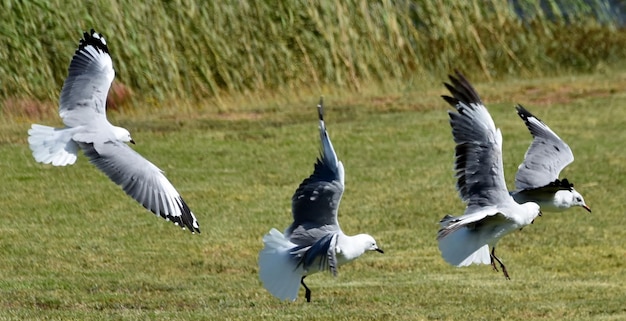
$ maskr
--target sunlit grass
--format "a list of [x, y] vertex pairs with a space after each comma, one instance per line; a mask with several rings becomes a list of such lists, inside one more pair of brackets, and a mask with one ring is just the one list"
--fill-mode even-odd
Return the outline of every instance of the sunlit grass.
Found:
[[[306, 280], [313, 291], [313, 302], [307, 304], [301, 297], [294, 303], [280, 302], [263, 289], [257, 277], [257, 255], [262, 246], [261, 236], [273, 227], [283, 230], [290, 222], [290, 197], [297, 186], [312, 170], [318, 146], [315, 104], [318, 98], [276, 105], [261, 101], [253, 114], [247, 106], [224, 114], [199, 108], [196, 114], [147, 113], [149, 106], [129, 113], [111, 113], [112, 122], [129, 128], [138, 144], [132, 147], [164, 170], [200, 220], [202, 234], [192, 235], [152, 215], [131, 199], [81, 156], [77, 164], [61, 169], [34, 163], [25, 140], [29, 122], [3, 123], [0, 128], [1, 205], [4, 224], [0, 228], [0, 319], [200, 319], [425, 320], [505, 319], [510, 320], [617, 320], [626, 316], [624, 267], [626, 155], [623, 146], [626, 136], [623, 128], [626, 74], [618, 71], [604, 74], [476, 84], [504, 137], [505, 172], [509, 185], [531, 139], [512, 105], [521, 103], [552, 127], [574, 150], [576, 161], [564, 171], [592, 208], [592, 215], [580, 208], [557, 214], [547, 213], [530, 226], [501, 240], [498, 247], [513, 279], [509, 282], [486, 266], [455, 268], [441, 260], [435, 238], [439, 219], [447, 213], [462, 214], [463, 206], [455, 192], [452, 168], [453, 146], [446, 113], [447, 105], [437, 96], [446, 92], [440, 84], [390, 95], [326, 96], [327, 126], [338, 154], [346, 169], [346, 188], [340, 211], [340, 224], [347, 234], [366, 232], [376, 237], [385, 255], [368, 254], [340, 268], [338, 278], [319, 273]], [[59, 119], [42, 122], [59, 125]]]

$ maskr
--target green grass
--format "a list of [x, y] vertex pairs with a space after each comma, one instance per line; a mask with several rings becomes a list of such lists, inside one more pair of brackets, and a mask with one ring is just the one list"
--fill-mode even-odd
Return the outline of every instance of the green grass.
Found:
[[[299, 183], [311, 173], [318, 147], [315, 95], [304, 101], [274, 104], [264, 101], [226, 113], [204, 111], [193, 114], [144, 113], [150, 105], [131, 114], [111, 113], [112, 122], [129, 128], [138, 144], [132, 147], [163, 169], [199, 218], [203, 234], [191, 235], [152, 215], [127, 196], [81, 156], [75, 165], [60, 169], [34, 163], [26, 142], [27, 121], [0, 124], [0, 148], [2, 225], [0, 229], [0, 319], [73, 319], [298, 320], [617, 320], [626, 318], [626, 285], [624, 244], [626, 164], [624, 118], [626, 71], [613, 71], [602, 74], [476, 84], [504, 136], [504, 161], [509, 185], [531, 138], [512, 106], [518, 101], [550, 125], [572, 147], [577, 160], [564, 171], [592, 208], [592, 215], [581, 209], [544, 215], [522, 231], [506, 236], [499, 244], [499, 253], [505, 261], [513, 280], [507, 281], [488, 266], [451, 267], [441, 259], [435, 238], [439, 220], [445, 213], [460, 214], [464, 207], [454, 190], [452, 141], [444, 102], [437, 96], [445, 93], [442, 85], [410, 88], [396, 94], [326, 96], [327, 125], [337, 152], [346, 169], [346, 188], [340, 211], [341, 226], [347, 234], [366, 232], [376, 237], [385, 254], [369, 253], [340, 269], [338, 278], [319, 273], [306, 279], [313, 292], [313, 302], [305, 303], [302, 290], [296, 303], [279, 302], [262, 287], [258, 279], [256, 262], [262, 236], [273, 227], [283, 230], [290, 222], [290, 197]], [[59, 125], [59, 119], [49, 119], [42, 123]]]

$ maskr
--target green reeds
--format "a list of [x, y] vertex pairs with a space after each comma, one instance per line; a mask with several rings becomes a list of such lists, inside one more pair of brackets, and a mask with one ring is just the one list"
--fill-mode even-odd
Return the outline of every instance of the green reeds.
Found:
[[621, 50], [626, 43], [626, 38], [603, 12], [604, 1], [574, 1], [566, 12], [553, 1], [545, 1], [544, 8], [529, 0], [518, 0], [515, 7], [506, 0], [367, 1], [363, 0], [293, 1], [200, 1], [184, 0], [162, 1], [151, 0], [140, 2], [126, 0], [98, 1], [7, 1], [0, 2], [0, 98], [26, 97], [55, 102], [67, 71], [67, 66], [82, 31], [93, 28], [105, 35], [111, 50], [118, 80], [143, 97], [157, 100], [179, 98], [198, 100], [228, 94], [239, 94], [284, 88], [335, 86], [358, 91], [366, 84], [393, 80], [439, 78], [457, 67], [476, 74], [472, 78], [497, 78], [506, 74], [519, 74], [523, 77], [537, 76], [564, 71], [590, 71], [599, 63], [612, 63], [622, 58]]

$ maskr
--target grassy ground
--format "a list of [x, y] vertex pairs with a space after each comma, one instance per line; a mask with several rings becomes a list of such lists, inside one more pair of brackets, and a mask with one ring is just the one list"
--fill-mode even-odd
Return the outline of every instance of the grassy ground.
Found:
[[[498, 247], [512, 277], [510, 282], [487, 266], [455, 268], [441, 260], [435, 238], [439, 220], [445, 213], [460, 214], [464, 207], [456, 195], [452, 170], [453, 146], [444, 103], [438, 96], [445, 93], [441, 85], [415, 89], [392, 95], [327, 96], [327, 125], [336, 150], [346, 167], [346, 189], [340, 211], [340, 223], [347, 234], [366, 232], [375, 236], [386, 254], [369, 254], [348, 265], [342, 266], [336, 279], [322, 273], [306, 279], [313, 292], [313, 301], [280, 302], [265, 291], [258, 280], [256, 260], [263, 234], [273, 227], [283, 230], [290, 222], [290, 197], [299, 183], [311, 173], [318, 146], [315, 96], [304, 102], [271, 104], [262, 102], [226, 113], [198, 111], [194, 114], [149, 114], [142, 110], [111, 115], [113, 122], [129, 128], [138, 144], [133, 147], [163, 169], [199, 218], [203, 234], [193, 235], [149, 214], [82, 157], [75, 166], [55, 168], [34, 163], [26, 142], [27, 121], [0, 125], [1, 206], [3, 222], [0, 232], [0, 319], [111, 319], [354, 320], [378, 319], [399, 320], [617, 320], [626, 318], [626, 288], [624, 239], [626, 162], [624, 120], [626, 116], [626, 72], [614, 71], [602, 74], [523, 81], [519, 80], [477, 85], [503, 135], [505, 171], [509, 184], [531, 138], [513, 108], [517, 101], [548, 123], [572, 147], [577, 160], [563, 172], [594, 210], [590, 215], [582, 209], [545, 215], [530, 226], [503, 239]], [[43, 123], [54, 125], [61, 121], [49, 119]]]

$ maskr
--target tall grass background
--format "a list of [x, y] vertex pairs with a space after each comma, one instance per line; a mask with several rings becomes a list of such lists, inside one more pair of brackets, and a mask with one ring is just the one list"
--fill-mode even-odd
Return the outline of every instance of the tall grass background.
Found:
[[99, 1], [7, 1], [0, 2], [0, 100], [28, 97], [42, 101], [56, 102], [72, 53], [82, 32], [94, 28], [106, 36], [113, 58], [118, 80], [146, 101], [160, 102], [177, 99], [194, 101], [261, 92], [336, 89], [357, 92], [373, 84], [379, 86], [400, 81], [415, 82], [440, 80], [442, 76], [461, 64], [476, 79], [494, 79], [514, 75], [521, 77], [542, 76], [565, 72], [584, 72], [621, 62], [626, 37], [610, 14], [608, 3], [602, 0], [570, 1], [565, 9], [560, 1], [451, 0], [347, 1], [249, 1], [148, 0], [141, 2], [127, 0]]

